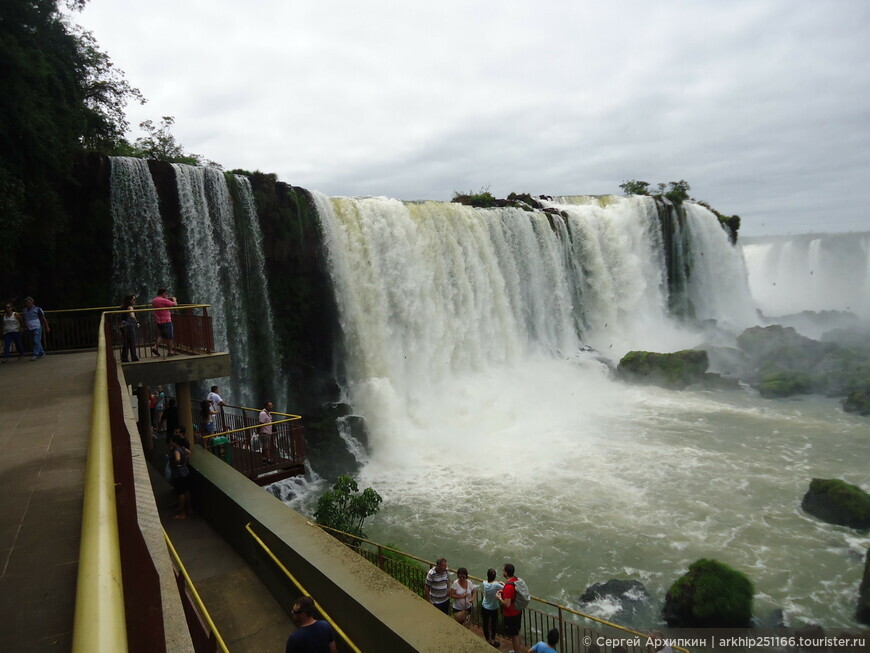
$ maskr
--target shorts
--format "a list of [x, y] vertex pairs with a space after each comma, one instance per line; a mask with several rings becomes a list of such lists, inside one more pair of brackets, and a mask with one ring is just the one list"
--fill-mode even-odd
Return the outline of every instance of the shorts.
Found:
[[514, 616], [504, 616], [504, 625], [505, 635], [509, 637], [519, 635], [521, 622], [522, 614]]
[[170, 482], [176, 493], [176, 494], [180, 495], [186, 492], [190, 491], [191, 484], [190, 483], [190, 475], [186, 476], [180, 477], [173, 477]]
[[206, 435], [211, 435], [215, 433], [215, 424], [212, 422], [207, 422], [202, 425], [202, 433]]
[[161, 337], [167, 340], [174, 340], [174, 330], [172, 321], [166, 323], [159, 323], [157, 326]]
[[432, 605], [445, 614], [449, 614], [449, 607], [450, 603], [449, 599], [439, 603], [433, 603]]

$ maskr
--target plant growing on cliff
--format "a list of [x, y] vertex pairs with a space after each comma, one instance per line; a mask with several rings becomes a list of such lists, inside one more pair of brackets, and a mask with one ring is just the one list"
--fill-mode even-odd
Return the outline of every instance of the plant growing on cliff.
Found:
[[202, 156], [186, 153], [182, 145], [176, 141], [175, 137], [171, 132], [171, 128], [175, 121], [174, 116], [163, 116], [159, 125], [155, 125], [153, 121], [147, 120], [140, 123], [139, 127], [145, 132], [144, 136], [136, 139], [134, 147], [143, 158], [154, 159], [175, 163], [186, 163], [192, 165], [200, 165], [202, 161]]
[[700, 559], [693, 563], [686, 574], [677, 580], [667, 592], [663, 615], [670, 627], [704, 627], [735, 628], [748, 627], [751, 621], [754, 590], [753, 584], [746, 575], [718, 561], [710, 559]]
[[497, 201], [487, 188], [483, 188], [479, 192], [475, 193], [470, 191], [467, 193], [461, 193], [454, 191], [454, 195], [451, 201], [457, 203], [478, 208], [491, 208], [497, 206]]
[[355, 479], [347, 475], [341, 475], [331, 489], [319, 498], [315, 512], [315, 519], [319, 524], [364, 538], [365, 534], [362, 528], [365, 519], [377, 513], [383, 500], [381, 496], [370, 487], [361, 492]]

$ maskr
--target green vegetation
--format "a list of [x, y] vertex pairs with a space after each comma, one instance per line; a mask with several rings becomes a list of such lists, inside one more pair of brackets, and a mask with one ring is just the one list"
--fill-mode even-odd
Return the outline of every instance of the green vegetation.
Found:
[[764, 375], [761, 379], [758, 388], [761, 395], [766, 398], [779, 398], [792, 396], [798, 394], [805, 394], [813, 392], [816, 386], [816, 381], [810, 374], [791, 370], [783, 370]]
[[700, 350], [685, 350], [672, 353], [661, 353], [642, 351], [630, 351], [620, 360], [617, 370], [620, 377], [635, 381], [640, 381], [660, 385], [671, 388], [684, 388], [689, 385], [704, 381], [706, 371], [709, 364], [706, 351]]
[[690, 566], [688, 572], [676, 581], [667, 592], [663, 614], [664, 618], [670, 627], [707, 627], [730, 628], [749, 627], [751, 622], [754, 586], [747, 576], [723, 563], [710, 559], [700, 559]]
[[332, 489], [319, 498], [315, 514], [315, 519], [319, 524], [360, 537], [365, 539], [365, 534], [362, 528], [365, 519], [377, 513], [383, 498], [371, 488], [366, 488], [361, 494], [356, 480], [346, 475], [340, 475]]
[[[175, 121], [173, 116], [163, 116], [159, 125], [155, 125], [151, 120], [143, 121], [139, 126], [146, 134], [137, 139], [132, 147], [128, 150], [128, 155], [134, 157], [160, 160], [172, 163], [185, 163], [191, 165], [203, 165], [204, 159], [199, 155], [186, 153], [182, 145], [178, 143], [171, 132], [171, 128]], [[207, 163], [216, 167], [221, 167], [211, 162]]]
[[457, 203], [478, 208], [492, 208], [498, 206], [498, 201], [489, 191], [487, 187], [476, 193], [470, 191], [467, 193], [461, 193], [454, 191], [454, 195], [451, 201]]
[[870, 528], [870, 495], [857, 486], [850, 484], [838, 479], [825, 479], [813, 478], [809, 488], [802, 501], [802, 507], [805, 511], [826, 522], [858, 529]]
[[657, 184], [657, 192], [650, 192], [649, 188], [651, 184], [645, 181], [632, 179], [624, 181], [619, 187], [623, 190], [625, 195], [649, 195], [661, 197], [665, 197], [675, 204], [679, 204], [686, 200], [692, 200], [689, 194], [691, 187], [687, 181], [683, 180]]

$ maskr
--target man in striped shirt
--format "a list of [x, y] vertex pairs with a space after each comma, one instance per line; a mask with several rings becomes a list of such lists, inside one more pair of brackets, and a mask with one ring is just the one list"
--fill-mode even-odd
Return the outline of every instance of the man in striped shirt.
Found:
[[442, 557], [436, 560], [436, 565], [427, 574], [424, 588], [425, 598], [433, 604], [438, 609], [447, 614], [449, 610], [449, 595], [448, 590], [449, 578], [448, 568], [446, 559]]

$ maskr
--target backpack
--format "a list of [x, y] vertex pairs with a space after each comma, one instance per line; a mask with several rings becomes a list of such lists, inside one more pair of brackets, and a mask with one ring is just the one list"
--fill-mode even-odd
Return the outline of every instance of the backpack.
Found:
[[523, 579], [517, 577], [516, 581], [510, 581], [506, 584], [513, 584], [515, 589], [515, 594], [513, 602], [513, 607], [518, 610], [524, 610], [529, 605], [531, 598], [530, 592], [526, 583]]

